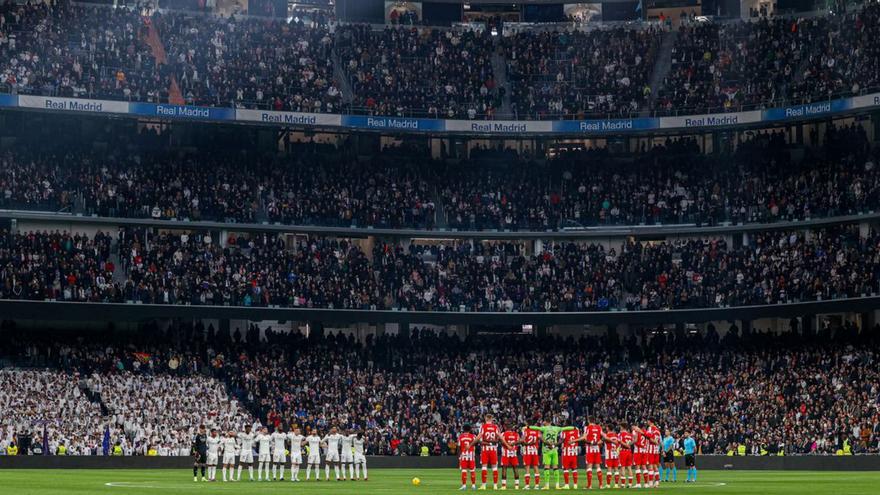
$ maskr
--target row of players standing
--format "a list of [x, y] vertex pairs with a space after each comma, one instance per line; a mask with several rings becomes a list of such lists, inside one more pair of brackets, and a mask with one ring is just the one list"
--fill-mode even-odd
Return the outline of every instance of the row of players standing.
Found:
[[[549, 489], [551, 474], [555, 479], [555, 487], [559, 489], [578, 488], [578, 455], [580, 443], [585, 443], [584, 450], [586, 466], [587, 488], [592, 489], [594, 470], [599, 488], [608, 487], [620, 488], [624, 487], [647, 488], [660, 486], [661, 449], [664, 453], [663, 464], [668, 466], [674, 462], [671, 444], [662, 439], [660, 429], [650, 420], [645, 428], [623, 422], [606, 429], [600, 424], [589, 419], [582, 431], [573, 426], [554, 426], [549, 418], [541, 425], [523, 426], [520, 433], [514, 429], [503, 430], [491, 414], [486, 416], [476, 435], [468, 424], [458, 438], [459, 464], [461, 472], [461, 490], [466, 490], [469, 473], [472, 488], [476, 488], [476, 445], [480, 445], [481, 482], [480, 490], [486, 489], [489, 468], [492, 472], [494, 489], [498, 488], [499, 447], [502, 472], [502, 490], [507, 488], [508, 468], [514, 473], [515, 488], [519, 489], [519, 450], [522, 455], [522, 464], [525, 469], [525, 489], [530, 489], [533, 478], [535, 489], [540, 489], [541, 472], [539, 468], [543, 465], [544, 489]], [[688, 473], [688, 482], [696, 480], [695, 456], [696, 443], [690, 431], [686, 431], [682, 442]], [[560, 485], [560, 444], [562, 449], [561, 467], [565, 485]], [[539, 446], [542, 455], [539, 461]], [[603, 464], [606, 471], [603, 479]]]
[[[255, 434], [250, 425], [245, 426], [244, 432], [221, 432], [213, 427], [208, 434], [205, 426], [201, 424], [192, 444], [194, 482], [199, 480], [199, 469], [201, 469], [201, 481], [215, 481], [218, 462], [221, 466], [223, 481], [240, 481], [243, 468], [247, 468], [250, 481], [284, 481], [286, 465], [289, 457], [291, 472], [290, 481], [300, 482], [300, 468], [303, 463], [303, 446], [306, 451], [306, 480], [310, 480], [313, 469], [316, 481], [320, 481], [321, 450], [324, 449], [325, 480], [330, 481], [330, 468], [333, 467], [336, 481], [360, 480], [362, 470], [364, 482], [368, 479], [365, 453], [365, 439], [361, 432], [347, 431], [343, 433], [333, 426], [325, 437], [321, 437], [316, 430], [311, 430], [305, 437], [297, 426], [285, 434], [283, 427], [278, 427], [272, 434], [264, 426]], [[254, 478], [254, 459], [255, 449], [257, 457], [257, 476]]]

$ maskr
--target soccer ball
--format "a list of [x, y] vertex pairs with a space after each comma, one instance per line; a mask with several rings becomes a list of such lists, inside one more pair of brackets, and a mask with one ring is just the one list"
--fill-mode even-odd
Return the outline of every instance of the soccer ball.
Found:
[[421, 482], [421, 480], [417, 477], [416, 477], [412, 479], [412, 484], [415, 486], [419, 486]]

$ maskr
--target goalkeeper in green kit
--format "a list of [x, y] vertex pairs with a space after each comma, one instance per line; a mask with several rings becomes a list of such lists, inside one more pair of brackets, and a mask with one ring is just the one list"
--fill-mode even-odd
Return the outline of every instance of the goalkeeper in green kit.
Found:
[[541, 433], [542, 449], [542, 453], [544, 468], [544, 489], [549, 489], [550, 472], [553, 471], [555, 482], [555, 488], [560, 489], [559, 454], [558, 445], [560, 432], [576, 429], [572, 426], [563, 427], [551, 425], [550, 419], [545, 419], [543, 426], [528, 426], [529, 429], [537, 431]]

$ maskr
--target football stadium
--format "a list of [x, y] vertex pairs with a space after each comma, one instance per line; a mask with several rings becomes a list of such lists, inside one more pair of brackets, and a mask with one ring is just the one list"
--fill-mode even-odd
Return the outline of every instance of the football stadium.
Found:
[[866, 495], [880, 492], [880, 2], [843, 0], [522, 0], [0, 0], [0, 492], [28, 494], [434, 494], [464, 491], [572, 490], [697, 495]]

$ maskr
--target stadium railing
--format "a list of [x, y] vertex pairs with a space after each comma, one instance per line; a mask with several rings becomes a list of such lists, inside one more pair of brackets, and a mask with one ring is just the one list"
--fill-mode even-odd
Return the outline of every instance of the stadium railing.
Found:
[[769, 223], [723, 224], [711, 226], [702, 226], [695, 224], [639, 225], [616, 225], [536, 231], [422, 229], [408, 228], [378, 228], [343, 226], [298, 225], [275, 223], [232, 223], [217, 221], [195, 221], [168, 219], [87, 216], [65, 212], [33, 211], [29, 205], [27, 208], [5, 209], [0, 208], [0, 219], [15, 219], [20, 223], [25, 220], [30, 226], [66, 224], [64, 225], [113, 229], [120, 226], [155, 227], [166, 229], [192, 229], [240, 232], [266, 232], [300, 234], [315, 234], [327, 236], [363, 237], [378, 236], [398, 238], [435, 238], [491, 240], [496, 239], [515, 239], [519, 240], [538, 239], [595, 239], [697, 235], [704, 236], [805, 229], [841, 224], [864, 223], [880, 220], [880, 212], [871, 211], [861, 214], [812, 218], [801, 221], [781, 221]]
[[456, 325], [460, 324], [475, 325], [607, 325], [630, 324], [656, 325], [660, 323], [696, 323], [714, 321], [754, 320], [761, 318], [791, 318], [806, 315], [853, 312], [858, 313], [875, 311], [880, 303], [880, 296], [871, 294], [860, 297], [777, 304], [732, 307], [664, 310], [584, 312], [457, 312], [296, 308], [198, 305], [180, 305], [9, 300], [0, 300], [0, 314], [9, 319], [84, 321], [135, 321], [172, 318], [265, 320], [278, 321], [319, 321], [329, 323], [382, 323]]

